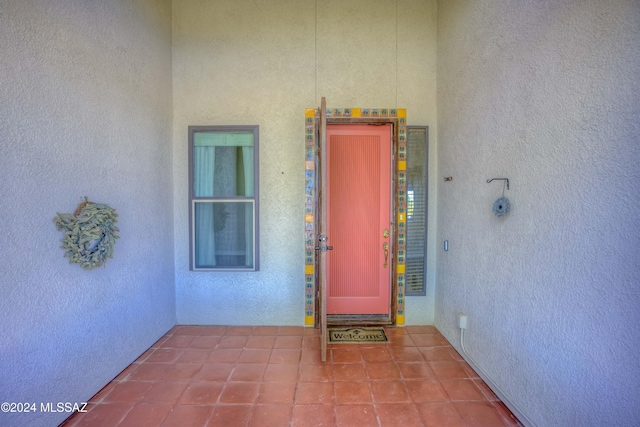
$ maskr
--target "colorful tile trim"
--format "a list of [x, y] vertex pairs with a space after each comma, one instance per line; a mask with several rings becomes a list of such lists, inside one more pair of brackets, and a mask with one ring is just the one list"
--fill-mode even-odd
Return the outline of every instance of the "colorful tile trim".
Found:
[[[406, 202], [406, 109], [398, 109], [339, 108], [327, 109], [327, 118], [398, 118], [396, 184], [397, 232], [396, 284], [396, 325], [403, 325], [405, 321], [405, 276]], [[313, 325], [315, 321], [315, 244], [316, 237], [315, 218], [317, 214], [316, 135], [316, 125], [319, 118], [319, 109], [305, 109], [305, 281], [305, 325]]]
[[358, 108], [336, 108], [332, 109], [327, 109], [327, 118], [406, 118], [406, 110], [402, 109], [380, 109]]
[[406, 109], [397, 110], [398, 118], [398, 138], [397, 145], [398, 153], [396, 173], [396, 206], [398, 215], [397, 220], [397, 249], [396, 272], [397, 285], [396, 324], [403, 325], [405, 321], [405, 259], [406, 249], [405, 245], [406, 237], [406, 135]]
[[305, 325], [314, 325], [315, 319], [315, 241], [315, 219], [317, 202], [316, 195], [316, 162], [315, 149], [316, 143], [315, 139], [316, 131], [315, 109], [307, 109], [305, 112]]

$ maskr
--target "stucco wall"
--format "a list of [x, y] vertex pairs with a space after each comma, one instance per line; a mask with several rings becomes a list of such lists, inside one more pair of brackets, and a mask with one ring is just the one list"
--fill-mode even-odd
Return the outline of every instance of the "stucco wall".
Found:
[[[302, 2], [295, 0], [261, 1], [249, 0], [185, 1], [174, 1], [173, 26], [175, 252], [177, 319], [182, 324], [254, 324], [303, 325], [304, 316], [304, 109], [319, 106], [321, 96], [327, 97], [328, 107], [352, 107], [407, 108], [408, 125], [431, 125], [431, 142], [435, 159], [436, 136], [435, 79], [436, 2], [371, 0]], [[189, 272], [188, 207], [188, 150], [187, 129], [189, 125], [224, 125], [229, 124], [260, 125], [260, 271], [252, 273]], [[431, 323], [433, 319], [433, 301], [435, 256], [430, 261], [429, 297], [411, 297], [407, 303], [407, 323]], [[435, 236], [435, 185], [430, 227]]]
[[[536, 426], [573, 426], [636, 425], [640, 416], [640, 363], [638, 357], [640, 292], [637, 285], [640, 274], [640, 106], [640, 4], [634, 0], [612, 2], [592, 1], [516, 2], [447, 0], [438, 3], [438, 120], [439, 132], [438, 279], [435, 324], [453, 344], [458, 345], [457, 312], [468, 314], [466, 347], [482, 368]], [[511, 213], [499, 219], [491, 213], [492, 202], [502, 193], [502, 184], [484, 182], [492, 177], [508, 177], [512, 188], [504, 194], [511, 200]], [[450, 244], [448, 253], [441, 249], [445, 238]], [[453, 176], [452, 182], [443, 182], [443, 176]]]
[[[41, 1], [3, 1], [0, 7], [0, 216], [4, 222], [0, 249], [0, 402], [35, 402], [39, 412], [21, 415], [0, 413], [0, 426], [51, 426], [62, 422], [69, 414], [41, 414], [39, 402], [85, 402], [175, 324], [173, 253], [173, 212], [171, 162], [171, 3], [153, 0], [131, 2]], [[116, 243], [114, 257], [104, 267], [89, 272], [69, 263], [59, 246], [62, 233], [56, 231], [53, 221], [56, 212], [73, 212], [83, 197], [112, 205], [119, 215], [120, 238]]]

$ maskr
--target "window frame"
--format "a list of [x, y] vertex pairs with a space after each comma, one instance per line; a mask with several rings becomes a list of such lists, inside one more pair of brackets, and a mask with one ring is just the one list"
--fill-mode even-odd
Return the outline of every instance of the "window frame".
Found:
[[[199, 272], [221, 272], [225, 271], [244, 272], [259, 271], [260, 260], [259, 237], [259, 125], [206, 125], [204, 126], [188, 126], [188, 168], [189, 190], [189, 261], [190, 271]], [[196, 267], [195, 260], [195, 228], [194, 219], [195, 211], [194, 206], [197, 201], [230, 202], [252, 201], [254, 207], [253, 216], [253, 267]], [[233, 196], [195, 197], [194, 192], [194, 134], [205, 132], [251, 132], [253, 136], [253, 182], [253, 196]]]

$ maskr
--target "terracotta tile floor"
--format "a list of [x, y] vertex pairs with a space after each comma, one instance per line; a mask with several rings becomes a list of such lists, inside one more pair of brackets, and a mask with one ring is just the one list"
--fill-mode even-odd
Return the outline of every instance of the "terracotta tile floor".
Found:
[[519, 422], [433, 326], [410, 326], [403, 328], [386, 328], [390, 344], [329, 345], [327, 362], [321, 363], [319, 330], [304, 327], [176, 326], [92, 398], [87, 413], [76, 414], [64, 423], [65, 427], [90, 426], [255, 426], [266, 427], [289, 426], [393, 426], [450, 426], [483, 427], [520, 426]]

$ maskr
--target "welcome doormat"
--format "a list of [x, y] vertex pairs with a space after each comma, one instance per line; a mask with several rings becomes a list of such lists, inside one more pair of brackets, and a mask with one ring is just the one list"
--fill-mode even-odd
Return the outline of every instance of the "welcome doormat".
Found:
[[328, 342], [334, 344], [344, 343], [347, 344], [372, 343], [380, 343], [389, 342], [383, 328], [371, 327], [358, 327], [356, 328], [328, 328]]

